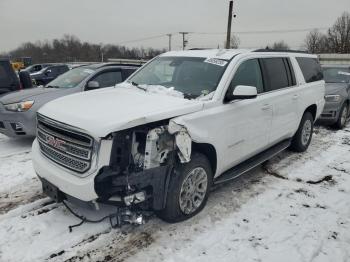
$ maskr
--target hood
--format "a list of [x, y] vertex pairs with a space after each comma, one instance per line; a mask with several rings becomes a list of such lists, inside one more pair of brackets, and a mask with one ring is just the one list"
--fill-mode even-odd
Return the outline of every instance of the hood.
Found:
[[33, 88], [16, 91], [10, 93], [0, 97], [0, 102], [3, 104], [9, 104], [27, 100], [34, 99], [39, 96], [47, 93], [52, 92], [58, 91], [57, 89], [53, 88], [35, 87], [37, 88]]
[[189, 100], [177, 97], [160, 94], [148, 93], [135, 87], [131, 88], [112, 88], [91, 91], [67, 96], [48, 103], [39, 110], [40, 114], [55, 120], [84, 130], [94, 137], [104, 137], [113, 132], [133, 127], [144, 124], [174, 117], [198, 111], [203, 108], [203, 102], [196, 100]]
[[346, 89], [349, 84], [347, 83], [326, 83], [326, 95], [337, 94], [341, 93], [344, 89]]

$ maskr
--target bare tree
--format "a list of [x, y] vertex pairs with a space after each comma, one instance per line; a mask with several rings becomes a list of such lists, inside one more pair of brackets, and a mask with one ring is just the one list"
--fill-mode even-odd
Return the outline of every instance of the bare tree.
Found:
[[317, 54], [318, 53], [323, 53], [328, 52], [329, 47], [328, 49], [327, 36], [324, 34], [323, 34], [316, 29], [314, 30], [313, 30], [308, 33], [304, 42], [305, 47], [308, 52]]
[[282, 40], [283, 41], [276, 42], [271, 45], [269, 45], [265, 48], [267, 49], [280, 50], [289, 50], [290, 48], [288, 44]]
[[346, 12], [344, 12], [336, 21], [334, 25], [328, 30], [328, 35], [327, 39], [329, 44], [330, 50], [335, 53], [350, 53], [350, 13]]
[[[230, 49], [235, 49], [239, 48], [240, 42], [240, 40], [238, 36], [234, 35], [232, 35], [230, 41]], [[226, 42], [225, 40], [224, 46], [226, 46]]]

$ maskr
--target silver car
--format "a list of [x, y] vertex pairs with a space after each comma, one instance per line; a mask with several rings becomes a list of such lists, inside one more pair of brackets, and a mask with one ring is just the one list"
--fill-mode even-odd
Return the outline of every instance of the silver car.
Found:
[[31, 137], [36, 135], [36, 111], [46, 103], [60, 97], [75, 93], [95, 89], [113, 86], [123, 81], [135, 71], [140, 66], [136, 65], [126, 65], [106, 63], [77, 67], [61, 75], [57, 78], [49, 83], [45, 86], [12, 92], [6, 95], [0, 97], [0, 132], [10, 137]]
[[325, 104], [324, 109], [320, 117], [318, 122], [323, 124], [332, 125], [337, 128], [340, 129], [345, 126], [349, 116], [350, 110], [350, 65], [329, 65], [327, 66], [323, 66], [324, 78], [326, 83], [326, 87]]

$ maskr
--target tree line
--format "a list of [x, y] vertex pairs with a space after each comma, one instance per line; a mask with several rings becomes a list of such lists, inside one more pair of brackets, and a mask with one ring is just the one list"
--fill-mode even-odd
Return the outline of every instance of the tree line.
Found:
[[34, 63], [57, 62], [90, 62], [107, 61], [108, 58], [141, 59], [148, 59], [157, 56], [157, 55], [166, 51], [165, 49], [143, 48], [129, 48], [124, 46], [109, 44], [104, 45], [100, 44], [94, 44], [86, 42], [82, 42], [79, 38], [73, 35], [65, 35], [61, 38], [50, 41], [46, 40], [47, 41], [27, 42], [22, 44], [17, 48], [7, 53], [0, 54], [0, 57], [9, 57], [10, 59], [14, 59], [22, 57], [31, 57], [33, 62]]

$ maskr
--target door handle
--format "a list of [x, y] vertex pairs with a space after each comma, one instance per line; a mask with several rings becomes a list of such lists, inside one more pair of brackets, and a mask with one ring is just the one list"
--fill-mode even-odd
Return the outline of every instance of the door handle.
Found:
[[296, 100], [299, 98], [299, 95], [293, 95], [293, 98], [291, 99]]
[[262, 106], [261, 110], [266, 111], [271, 109], [271, 105], [270, 104], [266, 104]]

